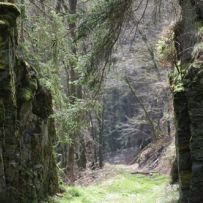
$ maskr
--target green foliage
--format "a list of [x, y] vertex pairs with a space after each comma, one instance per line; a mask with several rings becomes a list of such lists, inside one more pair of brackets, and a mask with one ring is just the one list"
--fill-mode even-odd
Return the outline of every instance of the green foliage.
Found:
[[88, 112], [92, 111], [93, 108], [96, 108], [96, 105], [94, 101], [90, 100], [76, 99], [76, 97], [74, 103], [68, 102], [67, 100], [66, 105], [66, 110], [64, 107], [63, 111], [57, 111], [53, 116], [55, 119], [58, 127], [57, 129], [60, 136], [60, 142], [65, 143], [70, 143], [74, 137], [75, 135], [80, 134], [81, 130], [85, 128], [88, 124], [88, 120], [83, 118], [88, 114]]
[[174, 33], [172, 27], [168, 27], [162, 34], [162, 35], [157, 43], [156, 48], [156, 54], [157, 58], [160, 63], [162, 67], [169, 68], [174, 67], [175, 62], [177, 57], [176, 56], [176, 50], [174, 42]]
[[[184, 86], [183, 73], [179, 72], [179, 70], [184, 71], [183, 67], [182, 69], [183, 66], [181, 66], [181, 68], [179, 68], [177, 70], [177, 68], [170, 72], [169, 77], [171, 85], [171, 87], [170, 85], [171, 89], [174, 93], [177, 92], [181, 92], [185, 90]], [[177, 65], [180, 67], [180, 65], [180, 64]]]
[[[65, 90], [67, 83], [67, 79], [66, 75], [70, 66], [76, 66], [77, 60], [76, 56], [72, 52], [73, 41], [67, 32], [68, 24], [76, 20], [76, 16], [58, 13], [51, 9], [49, 13], [46, 13], [46, 17], [43, 15], [34, 14], [32, 15], [28, 14], [33, 11], [33, 5], [26, 1], [24, 7], [25, 5], [24, 27], [25, 25], [24, 41], [20, 41], [18, 54], [31, 64], [31, 65], [37, 69], [40, 84], [51, 91], [53, 98], [54, 109], [56, 113], [53, 117], [55, 117], [57, 124], [57, 131], [59, 142], [70, 142], [70, 138], [75, 130], [80, 130], [74, 126], [80, 126], [81, 122], [77, 121], [77, 114], [82, 111], [81, 101], [77, 101], [74, 105], [71, 105], [67, 97]], [[31, 99], [33, 95], [31, 93], [38, 87], [34, 80], [30, 80], [25, 88], [21, 90], [21, 95], [22, 99], [27, 101]]]
[[[72, 99], [68, 97], [67, 89], [69, 85], [87, 85], [84, 89], [89, 93], [85, 96], [91, 98], [89, 90], [98, 91], [100, 84], [104, 77], [106, 65], [114, 45], [119, 37], [123, 23], [127, 20], [127, 16], [133, 0], [103, 0], [95, 1], [90, 2], [86, 12], [78, 12], [78, 14], [56, 13], [49, 3], [49, 12], [30, 15], [30, 12], [33, 12], [33, 6], [29, 2], [25, 1], [25, 5], [21, 5], [25, 10], [23, 18], [26, 32], [24, 32], [24, 39], [20, 44], [19, 54], [29, 62], [32, 66], [36, 68], [39, 74], [41, 84], [51, 90], [53, 96], [55, 113], [54, 117], [57, 123], [57, 132], [62, 142], [69, 142], [73, 135], [79, 133], [81, 128], [85, 126], [84, 117], [85, 113], [91, 109], [95, 108], [95, 101], [91, 102], [87, 99], [79, 100], [76, 99], [73, 104], [69, 101]], [[70, 67], [74, 67], [75, 73], [79, 75], [77, 80], [67, 82], [68, 78], [63, 76], [70, 72]], [[79, 22], [78, 30], [75, 30], [77, 34], [77, 39], [74, 39], [69, 30], [69, 24]], [[73, 52], [74, 46], [79, 49], [83, 47], [88, 47], [87, 52], [83, 51], [78, 51], [78, 55]], [[26, 92], [26, 97], [30, 96]], [[37, 9], [37, 12], [42, 12]], [[34, 88], [33, 83], [31, 86]]]
[[90, 48], [87, 54], [82, 56], [82, 59], [79, 59], [80, 63], [80, 67], [83, 67], [83, 83], [88, 84], [88, 87], [94, 87], [98, 88], [104, 76], [107, 64], [113, 48], [121, 32], [121, 28], [124, 23], [127, 19], [131, 6], [133, 2], [132, 0], [110, 0], [108, 1], [104, 0], [100, 0], [92, 3], [91, 8], [88, 13], [81, 21], [78, 31], [78, 40], [84, 39], [83, 43], [88, 42], [86, 43], [92, 42], [86, 46]]
[[82, 195], [79, 189], [74, 187], [70, 187], [68, 190], [69, 195], [74, 198], [75, 197], [80, 197]]
[[[62, 83], [60, 80], [60, 74], [65, 68], [69, 66], [69, 60], [72, 60], [72, 56], [70, 48], [71, 46], [71, 41], [69, 37], [65, 37], [67, 34], [67, 30], [64, 21], [65, 17], [55, 13], [54, 11], [50, 11], [48, 18], [44, 18], [44, 16], [38, 16], [35, 18], [29, 14], [25, 20], [25, 28], [27, 32], [27, 35], [24, 42], [20, 43], [20, 48], [19, 52], [32, 66], [36, 68], [39, 74], [40, 80], [41, 83], [51, 90], [54, 100], [55, 105], [58, 108], [62, 106], [64, 96], [62, 92]], [[27, 11], [28, 13], [31, 5], [26, 5]]]
[[[25, 5], [20, 5], [25, 8], [25, 13], [23, 17], [24, 22], [24, 39], [20, 44], [19, 55], [29, 62], [32, 66], [36, 68], [39, 75], [39, 83], [51, 90], [53, 96], [54, 112], [53, 116], [56, 121], [57, 133], [59, 138], [59, 142], [70, 143], [74, 136], [80, 134], [82, 128], [84, 128], [88, 125], [87, 119], [84, 119], [89, 112], [95, 109], [99, 110], [99, 105], [95, 105], [95, 101], [91, 101], [89, 99], [94, 100], [95, 97], [92, 99], [92, 93], [98, 92], [106, 70], [106, 66], [112, 51], [114, 45], [119, 37], [123, 23], [128, 20], [128, 16], [133, 0], [101, 0], [97, 1], [95, 0], [90, 2], [86, 12], [79, 12], [76, 14], [60, 13], [56, 13], [52, 7], [52, 0], [46, 8], [50, 12], [44, 12], [38, 8], [35, 10], [30, 2], [25, 1]], [[69, 86], [82, 86], [85, 93], [84, 99], [79, 99], [75, 98], [73, 103], [69, 97]], [[74, 68], [78, 80], [70, 81], [69, 77], [70, 68]], [[74, 39], [69, 26], [70, 23], [76, 23], [76, 39]], [[35, 89], [35, 84], [31, 84], [31, 89]], [[78, 53], [75, 53], [74, 49], [75, 47]], [[30, 95], [26, 93], [26, 99]], [[84, 46], [87, 50], [83, 51]]]

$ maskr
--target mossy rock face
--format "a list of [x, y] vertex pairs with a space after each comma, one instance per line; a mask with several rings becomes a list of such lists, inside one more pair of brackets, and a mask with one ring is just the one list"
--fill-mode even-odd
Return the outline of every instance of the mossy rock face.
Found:
[[32, 100], [33, 98], [33, 93], [31, 89], [27, 88], [22, 88], [20, 91], [19, 96], [20, 100], [24, 102], [28, 102]]
[[21, 106], [24, 102], [28, 102], [33, 100], [35, 96], [36, 92], [38, 89], [38, 83], [37, 79], [34, 79], [27, 81], [24, 87], [20, 88], [19, 91], [18, 99], [21, 104]]
[[9, 25], [8, 21], [4, 20], [0, 20], [0, 28], [8, 28], [9, 26]]
[[[27, 63], [23, 60], [18, 59], [15, 54], [16, 44], [11, 42], [17, 41], [17, 34], [16, 18], [20, 13], [15, 5], [7, 3], [0, 3], [0, 141], [0, 202], [17, 203], [28, 203], [35, 199], [39, 202], [43, 198], [50, 194], [54, 194], [58, 189], [58, 181], [56, 165], [53, 150], [54, 141], [56, 136], [54, 129], [54, 122], [49, 122], [48, 118], [52, 111], [52, 99], [51, 95], [46, 89], [39, 86], [36, 71]], [[6, 180], [3, 185], [2, 180]], [[12, 58], [14, 60], [8, 60]], [[3, 187], [3, 193], [1, 189]]]
[[198, 12], [198, 18], [201, 19], [203, 18], [203, 4], [202, 0], [198, 0], [197, 2], [196, 0], [196, 8]]
[[191, 172], [191, 168], [192, 162], [191, 162], [190, 141], [191, 136], [190, 127], [190, 120], [188, 108], [188, 103], [186, 94], [185, 90], [181, 92], [176, 92], [174, 95], [174, 101], [173, 99], [174, 105], [174, 110], [176, 126], [176, 144], [177, 160], [178, 174], [179, 178], [181, 195], [181, 199], [187, 199], [188, 197], [188, 192], [190, 187], [190, 183], [187, 178], [189, 177], [184, 173], [188, 172], [186, 171]]
[[179, 175], [181, 176], [181, 184], [184, 189], [184, 186], [188, 187], [189, 184], [190, 186], [192, 172], [190, 171], [181, 171]]
[[33, 113], [40, 117], [44, 119], [46, 119], [53, 113], [52, 104], [52, 97], [50, 92], [46, 89], [42, 87], [40, 87], [36, 94], [36, 95], [33, 102]]
[[2, 100], [0, 100], [0, 122], [1, 124], [4, 120], [5, 116], [5, 110], [4, 105]]
[[179, 171], [180, 199], [180, 203], [184, 202], [196, 203], [203, 202], [203, 150], [203, 130], [202, 126], [203, 120], [203, 0], [191, 1], [195, 4], [192, 4], [190, 0], [185, 1], [179, 1], [182, 11], [182, 27], [179, 33], [176, 30], [176, 39], [178, 43], [180, 43], [181, 50], [179, 50], [180, 70], [181, 72], [183, 69], [182, 64], [187, 64], [191, 63], [185, 70], [182, 80], [184, 87], [184, 92], [174, 93], [174, 106], [176, 121], [176, 138], [177, 162]]
[[4, 62], [1, 62], [0, 60], [0, 71], [5, 70], [5, 66], [6, 67]]
[[[9, 45], [7, 39], [8, 34], [9, 36], [9, 23], [5, 20], [0, 20], [0, 48], [2, 50], [7, 50]], [[6, 51], [0, 51], [0, 70], [1, 72], [6, 69], [7, 69], [7, 67], [9, 63], [8, 55], [7, 55]]]
[[9, 95], [12, 91], [12, 87], [13, 89], [12, 84], [9, 76], [8, 78], [7, 78], [4, 80], [0, 81], [0, 96], [4, 96]]
[[21, 59], [20, 61], [19, 59], [16, 67], [16, 71], [18, 75], [20, 75], [21, 76], [17, 78], [19, 85], [19, 92], [20, 92], [18, 96], [19, 103], [22, 105], [24, 102], [28, 102], [34, 99], [36, 93], [38, 89], [38, 83], [37, 74], [33, 68], [25, 61]]
[[171, 170], [171, 175], [170, 173], [171, 177], [171, 184], [179, 183], [178, 182], [178, 171], [177, 160], [176, 158], [173, 162], [173, 164]]
[[28, 81], [28, 85], [29, 89], [31, 89], [33, 92], [37, 91], [38, 87], [38, 83], [37, 79], [32, 79]]
[[16, 19], [20, 14], [20, 9], [19, 11], [18, 7], [11, 3], [0, 2], [0, 16], [3, 15], [13, 14]]

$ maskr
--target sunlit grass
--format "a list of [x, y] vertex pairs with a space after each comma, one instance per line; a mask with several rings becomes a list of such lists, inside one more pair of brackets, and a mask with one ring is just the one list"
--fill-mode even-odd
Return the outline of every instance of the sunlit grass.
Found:
[[66, 187], [66, 191], [62, 198], [55, 197], [53, 202], [58, 203], [177, 203], [178, 195], [176, 187], [169, 186], [169, 177], [157, 174], [151, 176], [139, 175], [135, 175], [120, 171], [117, 175], [101, 182], [95, 185], [84, 187], [75, 186], [73, 187]]

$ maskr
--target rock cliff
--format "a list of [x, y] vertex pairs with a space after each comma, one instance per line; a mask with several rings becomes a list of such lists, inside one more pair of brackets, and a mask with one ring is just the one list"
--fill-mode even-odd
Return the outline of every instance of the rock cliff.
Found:
[[[189, 202], [192, 203], [198, 203], [203, 202], [203, 195], [202, 197], [203, 189], [203, 133], [202, 129], [203, 117], [203, 106], [202, 99], [203, 85], [202, 81], [203, 77], [202, 73], [203, 69], [202, 50], [202, 35], [203, 17], [202, 13], [203, 7], [202, 1], [197, 1], [186, 0], [184, 1], [179, 1], [181, 8], [181, 20], [177, 24], [175, 30], [175, 38], [177, 53], [179, 64], [179, 71], [176, 70], [176, 77], [173, 77], [173, 84], [182, 88], [180, 88], [173, 90], [174, 98], [174, 108], [176, 120], [176, 144], [178, 165], [181, 201], [183, 203]], [[180, 80], [177, 80], [178, 76]]]
[[48, 118], [52, 113], [52, 97], [48, 90], [42, 87], [39, 83], [36, 70], [16, 55], [17, 39], [17, 31], [16, 18], [21, 14], [15, 5], [8, 3], [0, 3], [0, 202], [6, 202], [13, 203], [18, 202], [25, 203], [40, 199], [44, 197], [48, 194], [52, 194], [56, 192], [58, 188], [57, 174], [55, 160], [52, 148], [55, 140], [55, 132], [54, 121]]

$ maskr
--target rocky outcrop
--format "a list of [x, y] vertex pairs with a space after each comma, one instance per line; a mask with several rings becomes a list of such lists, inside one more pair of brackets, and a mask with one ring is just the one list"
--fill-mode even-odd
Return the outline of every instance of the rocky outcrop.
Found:
[[179, 176], [180, 190], [180, 198], [182, 203], [198, 203], [203, 202], [203, 132], [202, 128], [203, 122], [203, 104], [202, 100], [203, 96], [202, 94], [203, 90], [203, 62], [202, 57], [203, 49], [202, 45], [203, 39], [203, 17], [202, 13], [203, 7], [202, 2], [197, 0], [195, 1], [187, 0], [185, 1], [180, 1], [180, 5], [182, 9], [182, 20], [177, 25], [175, 31], [176, 37], [177, 55], [180, 62], [179, 72], [178, 70], [175, 74], [179, 76], [173, 79], [173, 85], [180, 86], [174, 92], [174, 108], [176, 119], [176, 139], [177, 159]]
[[0, 3], [0, 202], [19, 203], [37, 201], [49, 194], [54, 194], [58, 188], [57, 174], [55, 160], [52, 147], [55, 141], [55, 134], [54, 121], [48, 118], [52, 113], [52, 97], [48, 90], [42, 87], [39, 83], [36, 71], [24, 61], [16, 57], [17, 32], [16, 19], [20, 14], [19, 10], [13, 4], [5, 3]]

